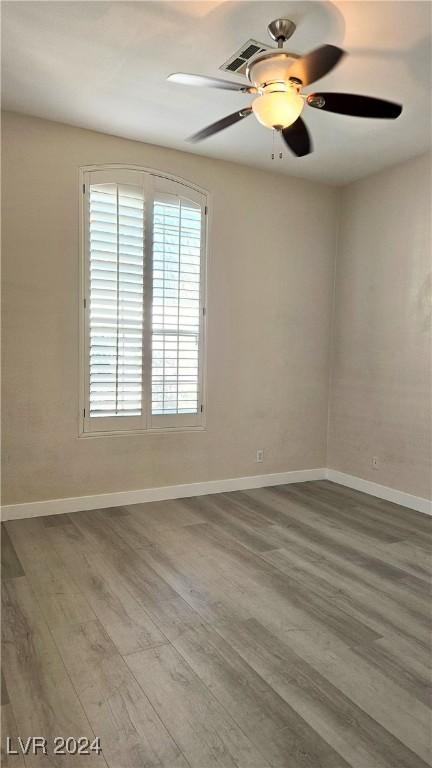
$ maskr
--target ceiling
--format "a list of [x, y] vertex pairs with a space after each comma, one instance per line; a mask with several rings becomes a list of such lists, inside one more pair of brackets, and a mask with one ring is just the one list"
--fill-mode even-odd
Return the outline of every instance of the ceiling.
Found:
[[[109, 133], [279, 172], [339, 184], [348, 182], [427, 150], [431, 137], [431, 3], [395, 1], [313, 2], [306, 1], [176, 2], [32, 2], [2, 2], [2, 99], [4, 108]], [[226, 77], [237, 81], [238, 76], [220, 72], [219, 68], [249, 37], [268, 43], [266, 28], [269, 21], [280, 16], [290, 17], [298, 26], [287, 47], [300, 54], [324, 43], [338, 44], [350, 53], [330, 75], [305, 91], [330, 90], [368, 94], [400, 102], [405, 108], [397, 121], [365, 120], [321, 112], [306, 106], [304, 116], [313, 137], [315, 152], [306, 158], [296, 158], [285, 152], [282, 160], [271, 160], [272, 134], [251, 117], [198, 145], [188, 144], [184, 138], [208, 124], [250, 103], [251, 97], [241, 93], [185, 87], [166, 82], [166, 75], [179, 71]]]

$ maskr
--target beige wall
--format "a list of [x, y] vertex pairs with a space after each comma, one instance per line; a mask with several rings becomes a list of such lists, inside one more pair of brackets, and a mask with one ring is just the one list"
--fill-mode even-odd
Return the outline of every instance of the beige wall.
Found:
[[[350, 474], [427, 498], [431, 488], [431, 423], [430, 338], [432, 303], [431, 253], [431, 190], [430, 157], [422, 156], [350, 185], [342, 191], [341, 226], [336, 269], [332, 378], [329, 420], [328, 466]], [[379, 470], [372, 469], [372, 456], [378, 456]]]
[[[3, 200], [3, 503], [13, 503], [272, 472], [325, 466], [328, 388], [329, 335], [334, 256], [336, 244], [338, 191], [326, 186], [27, 117], [6, 114], [3, 129], [3, 170], [5, 189]], [[208, 275], [208, 428], [206, 432], [78, 438], [78, 166], [109, 162], [138, 164], [175, 173], [210, 190], [212, 215]], [[265, 448], [265, 462], [254, 463], [256, 448]]]
[[[3, 504], [326, 466], [421, 496], [430, 496], [431, 438], [430, 409], [430, 333], [432, 302], [430, 210], [431, 194], [429, 157], [417, 158], [339, 190], [330, 187], [18, 115], [3, 115], [3, 202], [2, 225], [3, 265]], [[207, 432], [78, 438], [78, 209], [78, 166], [106, 162], [133, 163], [177, 174], [211, 191], [211, 223], [208, 274], [208, 425]], [[328, 389], [333, 263], [337, 251], [329, 398]], [[257, 447], [266, 449], [264, 464], [254, 462]], [[372, 456], [378, 456], [379, 470], [372, 469]]]

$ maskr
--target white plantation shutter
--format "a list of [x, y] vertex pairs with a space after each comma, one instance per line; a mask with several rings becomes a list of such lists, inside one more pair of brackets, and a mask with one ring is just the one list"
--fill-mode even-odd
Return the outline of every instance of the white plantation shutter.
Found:
[[197, 415], [200, 410], [200, 362], [199, 358], [201, 318], [200, 293], [200, 267], [202, 215], [201, 205], [174, 195], [160, 193], [155, 195], [153, 211], [153, 284], [152, 339], [152, 415]]
[[84, 254], [85, 356], [84, 432], [183, 427], [196, 427], [202, 424], [203, 335], [204, 327], [203, 294], [204, 196], [185, 185], [152, 174], [130, 169], [112, 169], [84, 172]]
[[89, 191], [90, 279], [90, 396], [89, 401], [91, 417], [140, 416], [142, 411], [143, 277], [144, 262], [143, 245], [143, 191], [138, 187], [115, 184], [92, 184]]

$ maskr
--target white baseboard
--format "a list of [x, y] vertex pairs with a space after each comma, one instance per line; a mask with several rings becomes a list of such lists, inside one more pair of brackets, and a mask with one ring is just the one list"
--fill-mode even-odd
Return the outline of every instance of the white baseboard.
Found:
[[327, 479], [341, 485], [343, 485], [365, 493], [417, 511], [425, 514], [432, 515], [432, 502], [425, 498], [406, 493], [390, 487], [385, 486], [354, 476], [332, 469], [327, 469], [326, 473]]
[[109, 493], [86, 496], [57, 499], [9, 505], [2, 506], [2, 521], [96, 509], [196, 496], [217, 493], [308, 481], [326, 479], [326, 468], [318, 468], [233, 478], [203, 482]]
[[432, 503], [426, 499], [331, 469], [319, 468], [259, 475], [161, 487], [101, 494], [7, 505], [2, 507], [2, 521], [96, 509], [181, 498], [285, 484], [327, 479], [377, 497], [432, 516]]

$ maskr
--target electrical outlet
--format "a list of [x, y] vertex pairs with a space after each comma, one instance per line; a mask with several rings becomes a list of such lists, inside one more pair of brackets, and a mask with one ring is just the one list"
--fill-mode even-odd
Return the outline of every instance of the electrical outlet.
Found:
[[374, 456], [373, 458], [372, 456], [372, 468], [376, 470], [380, 469], [379, 468], [379, 464], [378, 457]]
[[264, 449], [257, 449], [256, 454], [256, 462], [258, 463], [262, 463], [264, 459]]

